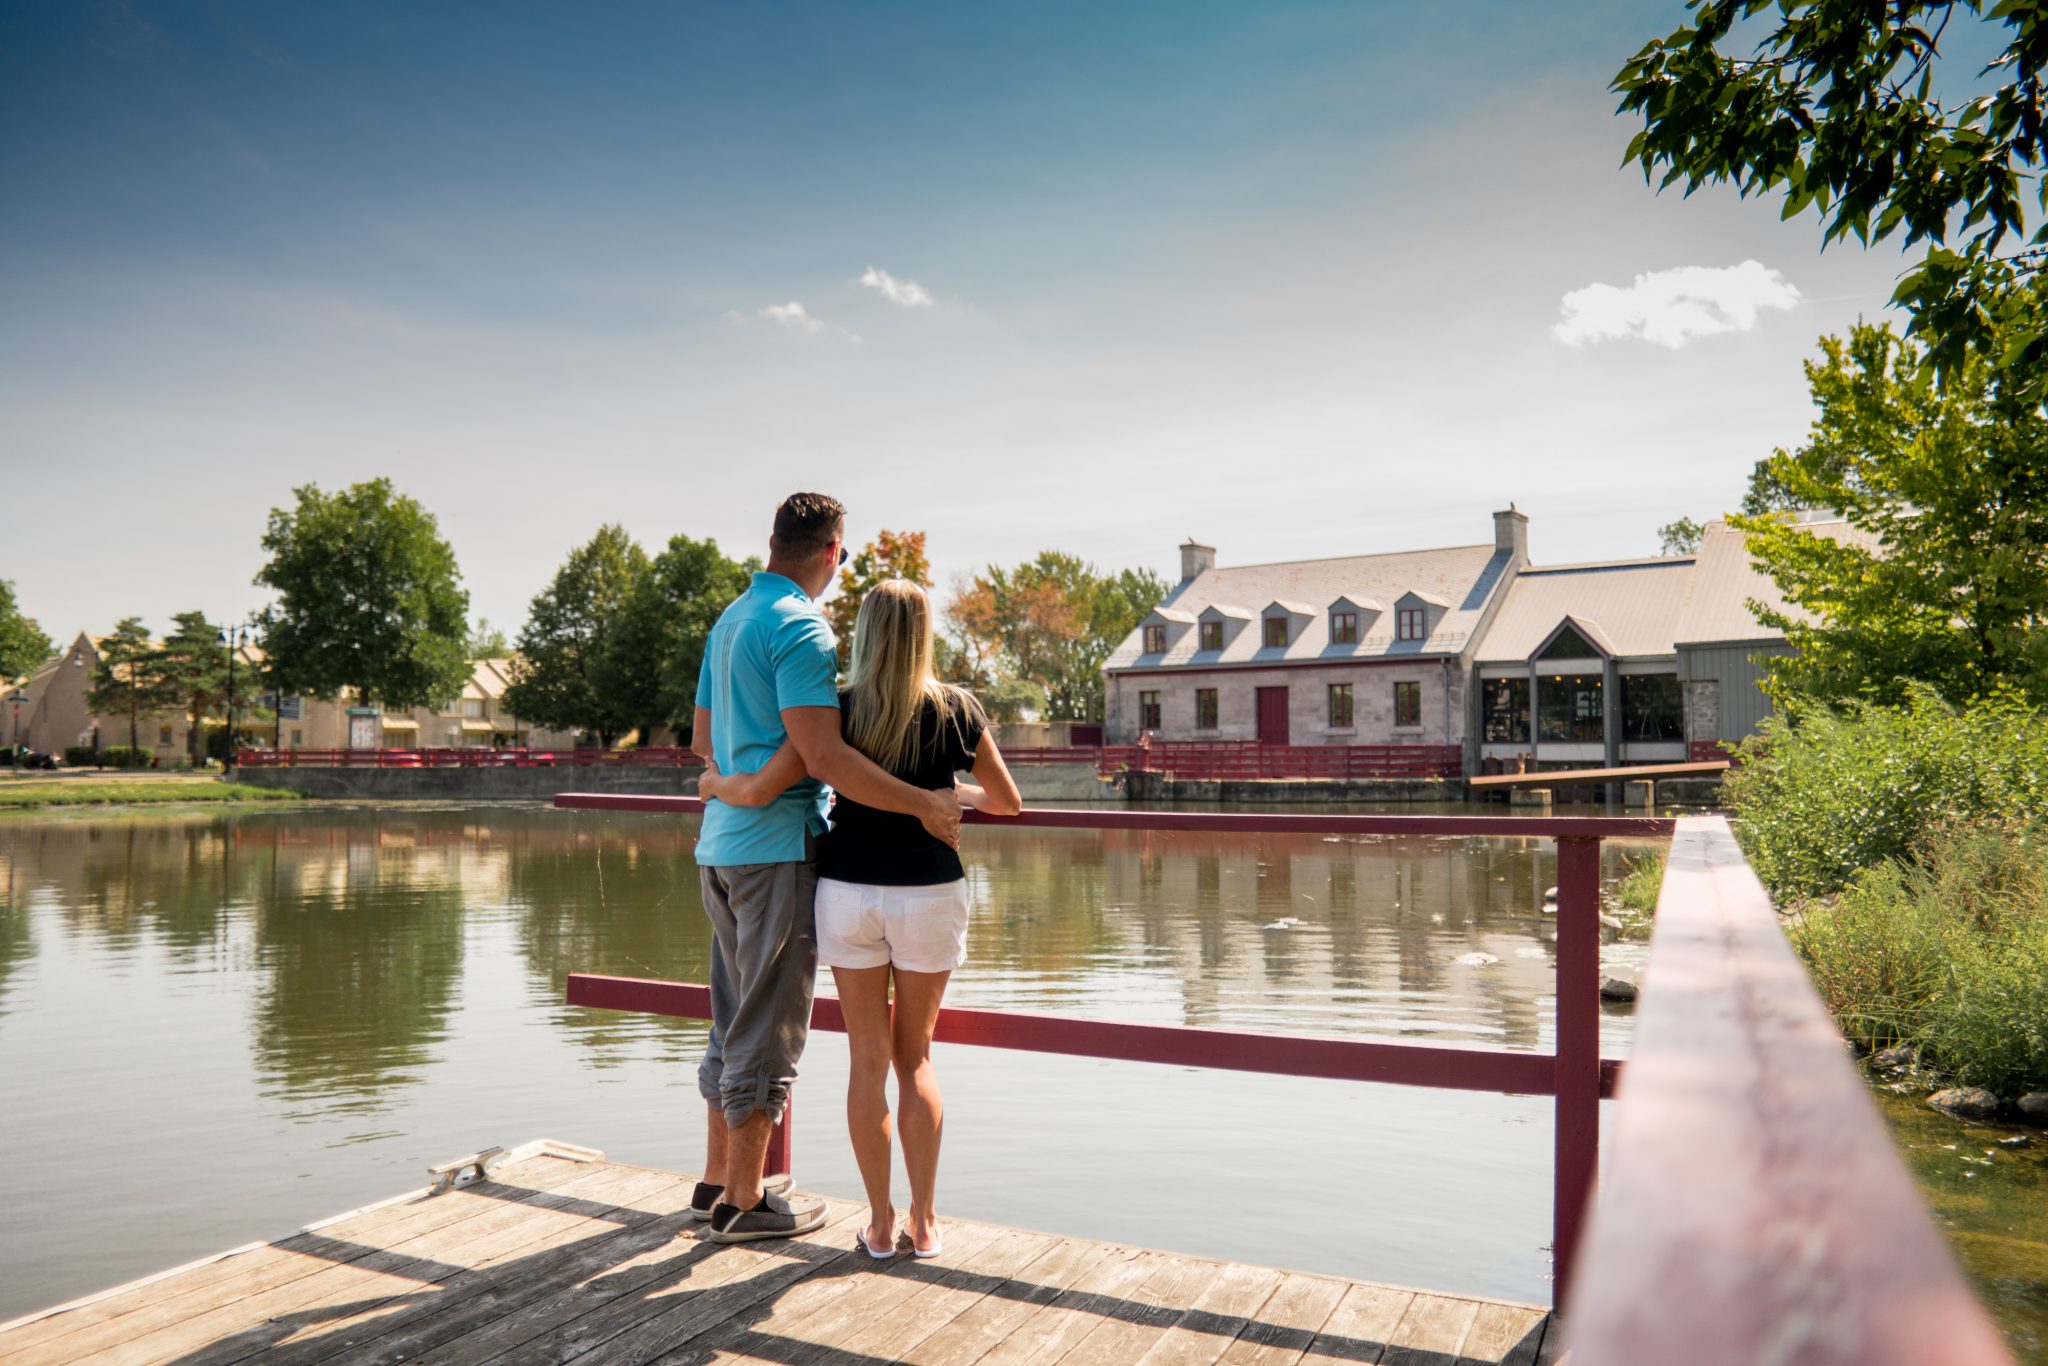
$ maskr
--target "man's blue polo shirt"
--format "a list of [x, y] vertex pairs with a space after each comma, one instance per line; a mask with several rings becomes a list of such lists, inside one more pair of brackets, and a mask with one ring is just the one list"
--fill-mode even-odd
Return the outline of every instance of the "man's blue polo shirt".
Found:
[[[713, 754], [722, 773], [758, 772], [788, 738], [780, 713], [789, 707], [838, 706], [835, 636], [811, 599], [793, 581], [778, 573], [756, 572], [748, 590], [722, 613], [710, 634], [698, 681], [695, 704], [712, 712]], [[806, 836], [825, 832], [829, 788], [807, 776], [765, 806], [750, 808], [707, 802], [695, 855], [699, 865], [722, 866], [798, 861], [805, 857]]]

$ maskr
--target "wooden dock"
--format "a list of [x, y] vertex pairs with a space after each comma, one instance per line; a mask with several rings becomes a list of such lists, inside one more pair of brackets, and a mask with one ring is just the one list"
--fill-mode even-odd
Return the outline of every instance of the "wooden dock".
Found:
[[853, 1249], [864, 1206], [833, 1199], [825, 1227], [801, 1239], [724, 1247], [702, 1239], [686, 1211], [694, 1178], [529, 1144], [493, 1167], [488, 1178], [436, 1194], [416, 1192], [1, 1326], [0, 1359], [14, 1366], [54, 1363], [410, 1362], [615, 1363], [744, 1361], [848, 1364], [1165, 1363], [1401, 1363], [1406, 1366], [1549, 1362], [1558, 1350], [1548, 1313], [1537, 1307], [1430, 1293], [949, 1220], [941, 1256], [875, 1263]]

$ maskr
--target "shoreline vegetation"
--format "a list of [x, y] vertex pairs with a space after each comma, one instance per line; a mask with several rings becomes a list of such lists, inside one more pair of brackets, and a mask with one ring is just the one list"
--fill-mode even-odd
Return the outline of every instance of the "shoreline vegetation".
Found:
[[58, 807], [285, 802], [304, 800], [303, 794], [289, 790], [250, 786], [217, 779], [136, 779], [104, 780], [25, 780], [0, 782], [0, 812]]
[[1747, 743], [1724, 791], [1746, 853], [1787, 917], [1787, 933], [1844, 1035], [1885, 1069], [1926, 1085], [1968, 1089], [1936, 1093], [1935, 1104], [1963, 1117], [1987, 1119], [2012, 1106], [2037, 1124], [2048, 1083], [2048, 717], [2008, 694], [1952, 706], [1927, 689], [1915, 689], [1900, 704], [1799, 708]]

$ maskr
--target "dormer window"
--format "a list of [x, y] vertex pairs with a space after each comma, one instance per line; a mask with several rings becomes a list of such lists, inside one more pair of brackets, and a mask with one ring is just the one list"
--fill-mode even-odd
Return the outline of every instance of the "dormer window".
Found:
[[1264, 619], [1263, 626], [1263, 645], [1268, 648], [1285, 648], [1289, 642], [1289, 619], [1284, 616], [1271, 616]]
[[1166, 629], [1163, 623], [1145, 626], [1143, 636], [1143, 653], [1152, 654], [1164, 653], [1167, 647], [1166, 638]]
[[1219, 620], [1210, 620], [1199, 623], [1199, 648], [1203, 651], [1220, 651], [1224, 644], [1223, 623]]
[[1356, 644], [1358, 640], [1358, 617], [1356, 611], [1333, 611], [1330, 615], [1329, 638], [1332, 644]]
[[1421, 606], [1397, 608], [1397, 639], [1404, 641], [1417, 641], [1425, 639], [1427, 634], [1427, 609]]

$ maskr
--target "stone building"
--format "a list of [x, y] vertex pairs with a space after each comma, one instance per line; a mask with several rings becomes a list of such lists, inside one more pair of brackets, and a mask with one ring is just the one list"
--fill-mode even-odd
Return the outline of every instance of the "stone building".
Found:
[[1527, 556], [1527, 517], [1511, 508], [1495, 514], [1492, 542], [1451, 548], [1220, 568], [1213, 548], [1192, 542], [1181, 547], [1182, 579], [1106, 661], [1106, 740], [1127, 744], [1146, 734], [1161, 740], [1256, 740], [1266, 744], [1337, 745], [1402, 743], [1464, 745], [1468, 727], [1467, 685], [1476, 646]]

